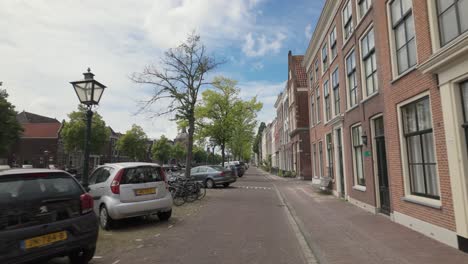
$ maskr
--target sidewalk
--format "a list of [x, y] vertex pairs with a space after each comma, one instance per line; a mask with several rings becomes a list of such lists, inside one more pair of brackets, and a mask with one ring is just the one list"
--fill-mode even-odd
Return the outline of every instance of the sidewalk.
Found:
[[[372, 264], [385, 263], [458, 264], [468, 263], [468, 254], [462, 252], [393, 222], [388, 218], [382, 215], [374, 215], [331, 195], [318, 194], [312, 186], [301, 181], [275, 181], [276, 186], [285, 200], [289, 208], [314, 254], [321, 264], [334, 263], [342, 264], [347, 263]], [[282, 178], [268, 174], [270, 179]]]

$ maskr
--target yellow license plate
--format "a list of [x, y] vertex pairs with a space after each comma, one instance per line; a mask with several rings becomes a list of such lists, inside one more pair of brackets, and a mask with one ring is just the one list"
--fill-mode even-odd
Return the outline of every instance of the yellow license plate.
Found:
[[139, 189], [135, 190], [135, 192], [137, 196], [144, 195], [156, 194], [156, 188], [148, 188], [144, 189]]
[[67, 240], [67, 232], [65, 231], [60, 231], [62, 232], [58, 232], [45, 235], [31, 238], [23, 241], [23, 247], [24, 249], [28, 249], [46, 246], [57, 242]]

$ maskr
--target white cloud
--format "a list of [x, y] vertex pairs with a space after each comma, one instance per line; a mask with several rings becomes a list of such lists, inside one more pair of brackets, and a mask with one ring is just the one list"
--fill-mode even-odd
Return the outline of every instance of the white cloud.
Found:
[[[271, 52], [278, 52], [285, 37], [282, 33], [271, 32], [257, 24], [255, 19], [258, 14], [258, 6], [265, 0], [120, 0], [117, 4], [110, 0], [56, 0], [10, 1], [0, 1], [0, 55], [0, 78], [10, 95], [10, 99], [20, 111], [24, 110], [65, 120], [68, 113], [76, 109], [78, 101], [69, 82], [82, 78], [82, 73], [90, 66], [96, 75], [96, 79], [108, 86], [104, 94], [98, 110], [108, 124], [118, 131], [124, 132], [134, 123], [140, 124], [151, 137], [159, 137], [162, 133], [174, 138], [177, 133], [175, 123], [164, 117], [149, 120], [142, 116], [134, 116], [137, 109], [137, 101], [148, 97], [148, 91], [132, 83], [128, 77], [132, 72], [141, 71], [144, 66], [157, 60], [165, 49], [178, 44], [194, 29], [198, 31], [207, 45], [216, 48], [243, 42], [245, 36], [249, 34], [253, 42], [249, 49], [250, 54], [257, 56]], [[236, 58], [239, 64], [244, 64], [244, 57]]]
[[305, 31], [304, 33], [307, 40], [310, 40], [312, 36], [313, 32], [312, 26], [313, 25], [309, 24], [305, 27]]
[[256, 62], [252, 64], [252, 69], [256, 71], [262, 70], [264, 68], [264, 64], [261, 62]]
[[276, 109], [273, 107], [280, 92], [284, 90], [287, 81], [277, 83], [273, 82], [259, 81], [252, 81], [250, 82], [242, 82], [237, 85], [241, 88], [241, 92], [240, 96], [245, 99], [251, 98], [256, 95], [258, 100], [263, 103], [263, 107], [258, 116], [259, 122], [263, 122], [268, 123], [274, 120], [276, 116]]
[[253, 34], [250, 31], [245, 38], [245, 42], [242, 48], [242, 50], [247, 56], [252, 57], [256, 57], [263, 56], [271, 52], [276, 54], [280, 51], [283, 42], [286, 38], [285, 34], [280, 32], [276, 33], [274, 37], [268, 39], [263, 33], [255, 39]]

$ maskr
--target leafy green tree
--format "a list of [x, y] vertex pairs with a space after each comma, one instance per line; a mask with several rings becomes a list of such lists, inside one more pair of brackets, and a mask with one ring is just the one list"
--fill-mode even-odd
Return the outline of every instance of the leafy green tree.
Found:
[[163, 135], [162, 135], [160, 139], [155, 141], [152, 148], [152, 153], [153, 159], [158, 160], [158, 161], [163, 163], [163, 164], [167, 163], [170, 158], [171, 158], [172, 146], [168, 139]]
[[200, 128], [198, 132], [200, 137], [205, 138], [210, 138], [215, 141], [215, 143], [221, 147], [221, 151], [222, 161], [225, 162], [225, 156], [226, 144], [231, 140], [232, 132], [236, 125], [236, 120], [235, 115], [239, 114], [236, 110], [236, 104], [240, 103], [239, 94], [240, 90], [236, 88], [237, 82], [234, 80], [223, 77], [214, 77], [213, 86], [214, 89], [206, 90], [202, 93], [202, 103], [196, 107], [196, 116], [198, 120], [197, 124]]
[[257, 119], [257, 113], [263, 108], [263, 104], [254, 97], [250, 100], [246, 101], [239, 101], [235, 103], [234, 108], [234, 123], [235, 125], [232, 130], [232, 135], [228, 145], [235, 159], [244, 160], [249, 160], [253, 143], [254, 143], [255, 134], [254, 130], [257, 125], [256, 117]]
[[198, 146], [194, 146], [194, 159], [195, 163], [203, 163], [207, 161], [208, 157], [208, 153], [203, 148]]
[[186, 154], [186, 150], [184, 145], [179, 142], [176, 143], [176, 144], [172, 146], [171, 150], [171, 154], [172, 158], [176, 159], [178, 161], [182, 160], [185, 156]]
[[[85, 141], [86, 119], [86, 109], [83, 105], [78, 105], [78, 110], [68, 114], [70, 120], [65, 123], [61, 131], [61, 135], [63, 139], [66, 152], [80, 151], [84, 151]], [[91, 131], [90, 153], [100, 153], [103, 147], [109, 140], [110, 135], [110, 131], [106, 124], [103, 120], [101, 116], [96, 112], [95, 112], [92, 119]]]
[[126, 132], [117, 142], [117, 150], [118, 150], [131, 158], [135, 161], [144, 161], [147, 157], [147, 146], [148, 138], [142, 127], [134, 124], [131, 129]]
[[161, 100], [170, 104], [162, 110], [157, 110], [156, 115], [161, 115], [170, 113], [175, 114], [175, 120], [184, 121], [188, 128], [188, 139], [186, 161], [186, 176], [189, 177], [191, 168], [195, 127], [195, 109], [200, 89], [210, 83], [205, 80], [207, 74], [216, 68], [219, 64], [214, 57], [208, 55], [205, 46], [201, 43], [200, 36], [192, 33], [185, 42], [178, 46], [165, 52], [158, 66], [152, 65], [145, 67], [142, 73], [134, 73], [132, 77], [133, 81], [140, 84], [149, 85], [155, 89], [150, 99], [145, 102], [141, 108], [142, 111], [149, 111], [156, 104], [161, 104]]
[[259, 154], [260, 144], [261, 139], [263, 131], [266, 127], [266, 124], [263, 122], [262, 121], [258, 129], [258, 131], [256, 137], [254, 141], [253, 148], [253, 152], [257, 154]]
[[8, 94], [5, 89], [0, 89], [0, 156], [6, 155], [12, 145], [19, 139], [22, 131], [22, 127], [19, 123], [16, 118], [17, 113], [14, 106], [7, 100]]

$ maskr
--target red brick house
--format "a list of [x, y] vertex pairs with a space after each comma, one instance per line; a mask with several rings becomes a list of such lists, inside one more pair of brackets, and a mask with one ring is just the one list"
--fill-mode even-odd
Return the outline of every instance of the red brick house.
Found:
[[332, 178], [332, 188], [335, 194], [370, 212], [387, 214], [394, 221], [449, 245], [468, 252], [468, 47], [468, 24], [463, 17], [467, 15], [467, 1], [405, 0], [347, 0], [335, 1], [327, 0], [304, 58], [303, 64], [309, 76], [310, 137], [312, 157], [311, 162], [315, 179], [328, 176]]
[[312, 179], [310, 159], [310, 146], [309, 127], [308, 96], [308, 89], [307, 76], [304, 68], [302, 65], [304, 55], [292, 55], [291, 51], [288, 52], [288, 71], [289, 75], [287, 85], [287, 93], [289, 96], [289, 133], [290, 141], [289, 143], [292, 154], [292, 161], [293, 171], [295, 171], [298, 178], [309, 180]]
[[33, 167], [42, 168], [47, 167], [48, 165], [57, 163], [57, 152], [58, 148], [59, 132], [63, 124], [56, 119], [55, 119], [23, 111], [17, 115], [17, 119], [21, 124], [24, 130], [18, 142], [12, 147], [9, 159], [9, 163], [13, 165], [25, 165], [23, 164], [33, 165]]

